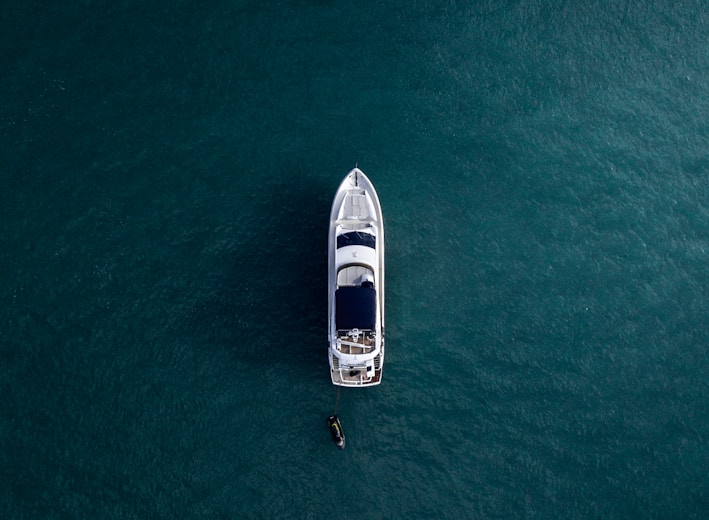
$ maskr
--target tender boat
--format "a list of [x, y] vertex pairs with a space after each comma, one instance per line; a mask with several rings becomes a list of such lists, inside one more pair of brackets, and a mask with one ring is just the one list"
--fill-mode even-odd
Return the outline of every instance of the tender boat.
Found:
[[340, 185], [335, 195], [330, 216], [328, 261], [329, 281], [329, 363], [333, 385], [357, 387], [380, 385], [384, 360], [384, 230], [380, 203], [376, 192], [371, 182], [361, 170], [356, 168], [349, 172]]
[[328, 417], [327, 421], [329, 426], [332, 438], [335, 443], [340, 449], [344, 449], [346, 440], [339, 417], [337, 415], [333, 415]]

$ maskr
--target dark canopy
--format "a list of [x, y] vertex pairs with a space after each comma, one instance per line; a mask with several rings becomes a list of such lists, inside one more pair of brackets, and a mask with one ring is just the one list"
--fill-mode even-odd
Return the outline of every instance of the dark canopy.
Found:
[[376, 292], [374, 288], [370, 287], [348, 287], [340, 287], [336, 292], [336, 328], [339, 330], [349, 330], [355, 328], [366, 330], [371, 330], [375, 329], [376, 321]]
[[374, 235], [367, 233], [357, 231], [353, 231], [337, 236], [337, 247], [338, 249], [342, 247], [356, 245], [367, 246], [365, 247], [375, 248], [376, 239]]

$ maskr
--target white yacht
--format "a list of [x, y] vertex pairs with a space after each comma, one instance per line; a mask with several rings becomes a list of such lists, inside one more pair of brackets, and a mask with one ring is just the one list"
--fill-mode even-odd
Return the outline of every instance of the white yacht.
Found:
[[329, 362], [333, 385], [359, 387], [378, 385], [381, 381], [384, 353], [384, 232], [380, 203], [373, 185], [361, 170], [356, 168], [349, 172], [338, 188], [333, 203], [330, 218], [328, 260], [329, 290]]

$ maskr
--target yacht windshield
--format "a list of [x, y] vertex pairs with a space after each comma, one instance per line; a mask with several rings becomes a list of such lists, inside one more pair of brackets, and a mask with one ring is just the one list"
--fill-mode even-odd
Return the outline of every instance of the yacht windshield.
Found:
[[357, 245], [364, 246], [375, 249], [376, 239], [374, 235], [367, 233], [357, 231], [353, 231], [337, 236], [337, 249], [347, 246], [352, 246]]

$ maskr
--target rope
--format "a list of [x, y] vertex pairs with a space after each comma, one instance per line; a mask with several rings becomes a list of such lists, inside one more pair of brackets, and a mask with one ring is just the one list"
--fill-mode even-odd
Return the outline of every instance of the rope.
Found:
[[337, 415], [337, 410], [339, 403], [340, 395], [342, 386], [338, 385], [338, 391], [336, 400], [335, 407], [333, 415]]

